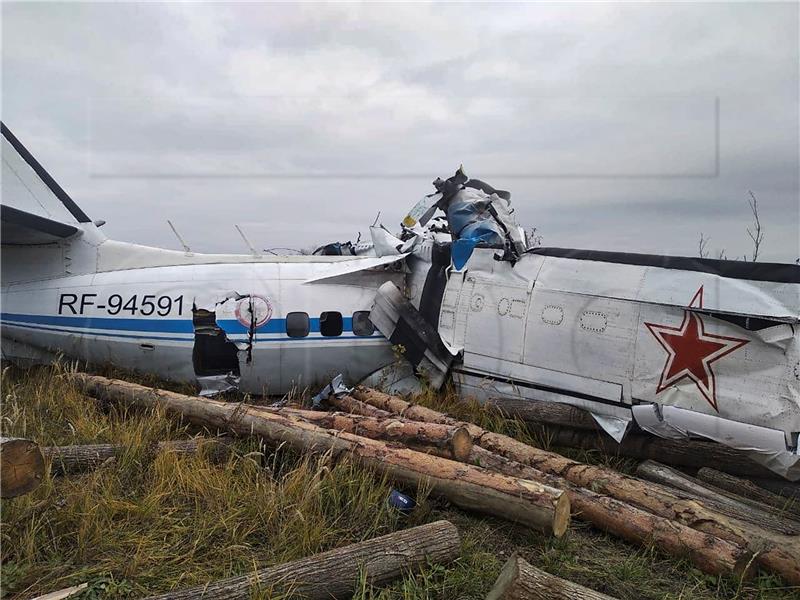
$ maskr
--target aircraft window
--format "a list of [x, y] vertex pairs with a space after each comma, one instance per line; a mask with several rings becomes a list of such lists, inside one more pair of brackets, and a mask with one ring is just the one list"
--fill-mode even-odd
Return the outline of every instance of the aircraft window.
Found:
[[291, 312], [286, 315], [286, 332], [289, 337], [296, 338], [300, 338], [308, 336], [309, 332], [309, 317], [307, 313], [303, 312]]
[[321, 313], [320, 320], [320, 331], [323, 336], [329, 337], [333, 337], [341, 335], [343, 330], [343, 319], [341, 313], [337, 312], [331, 311]]
[[369, 319], [369, 311], [358, 311], [353, 313], [352, 324], [353, 331], [356, 336], [369, 336], [373, 335], [375, 328], [373, 324]]

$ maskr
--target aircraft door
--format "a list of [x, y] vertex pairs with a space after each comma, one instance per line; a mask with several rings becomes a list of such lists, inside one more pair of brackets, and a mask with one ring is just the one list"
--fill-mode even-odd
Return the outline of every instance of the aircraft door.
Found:
[[522, 363], [525, 334], [525, 326], [530, 296], [529, 285], [510, 284], [505, 278], [501, 280], [482, 273], [467, 277], [472, 280], [469, 298], [463, 293], [459, 309], [463, 311], [466, 324], [465, 352], [481, 355], [517, 363]]
[[464, 348], [467, 326], [467, 318], [469, 311], [469, 303], [475, 283], [474, 279], [466, 270], [459, 272], [451, 272], [443, 296], [440, 313], [438, 331], [442, 340], [451, 350], [459, 351]]

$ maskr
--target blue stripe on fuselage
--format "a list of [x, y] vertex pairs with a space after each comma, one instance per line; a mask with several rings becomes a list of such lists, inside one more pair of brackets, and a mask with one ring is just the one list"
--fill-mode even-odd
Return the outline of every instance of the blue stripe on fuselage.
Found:
[[33, 315], [10, 313], [2, 313], [2, 321], [13, 321], [17, 323], [28, 323], [42, 325], [123, 331], [194, 334], [192, 319], [170, 319], [166, 318], [146, 319], [119, 318], [109, 317], [63, 316]]
[[[1, 317], [4, 325], [21, 327], [23, 322], [29, 328], [46, 331], [45, 326], [56, 328], [69, 327], [83, 329], [93, 329], [118, 332], [170, 334], [194, 335], [192, 319], [149, 318], [134, 319], [130, 318], [72, 316], [32, 315], [13, 313], [2, 313]], [[220, 319], [216, 322], [228, 335], [247, 334], [249, 329], [235, 319]], [[272, 333], [286, 335], [286, 319], [277, 318], [256, 329], [256, 334]], [[320, 333], [320, 318], [309, 318], [309, 333]], [[343, 317], [343, 333], [352, 333], [352, 317]], [[379, 335], [367, 336], [346, 335], [325, 337], [321, 339], [333, 340], [337, 337], [360, 338], [383, 337]], [[116, 337], [148, 337], [140, 335], [126, 335], [114, 333]], [[286, 336], [285, 340], [319, 339], [321, 338], [291, 338]], [[182, 340], [185, 338], [157, 338], [161, 339]], [[99, 333], [89, 333], [93, 335], [110, 335]], [[64, 328], [59, 331], [71, 332]]]

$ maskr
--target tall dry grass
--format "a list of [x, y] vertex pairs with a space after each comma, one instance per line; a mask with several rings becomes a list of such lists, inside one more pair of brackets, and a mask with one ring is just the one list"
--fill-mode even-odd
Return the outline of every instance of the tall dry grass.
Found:
[[[82, 598], [131, 598], [248, 572], [424, 522], [447, 517], [457, 525], [463, 539], [461, 556], [453, 565], [430, 567], [379, 590], [362, 578], [353, 589], [355, 600], [462, 600], [483, 598], [511, 552], [520, 552], [531, 564], [624, 600], [715, 600], [800, 597], [776, 578], [762, 575], [749, 582], [703, 575], [686, 562], [665, 557], [652, 548], [635, 548], [575, 520], [567, 537], [556, 540], [507, 523], [454, 510], [443, 500], [427, 500], [425, 490], [404, 490], [416, 495], [421, 505], [410, 518], [401, 517], [385, 505], [391, 482], [351, 463], [261, 446], [253, 440], [238, 440], [230, 457], [221, 464], [202, 454], [195, 456], [151, 452], [153, 442], [187, 437], [201, 432], [176, 423], [157, 411], [128, 410], [99, 405], [79, 393], [65, 381], [61, 367], [26, 370], [7, 368], [2, 370], [2, 434], [30, 437], [43, 445], [117, 443], [127, 448], [115, 461], [89, 474], [47, 479], [34, 493], [0, 503], [0, 590], [3, 596], [23, 599], [87, 581], [91, 585]], [[547, 446], [547, 438], [521, 423], [459, 399], [451, 392], [422, 394], [417, 401], [530, 443]], [[616, 464], [616, 459], [586, 454], [584, 459]], [[275, 597], [268, 588], [253, 591], [253, 598]]]
[[82, 476], [47, 478], [34, 493], [2, 503], [2, 586], [4, 593], [27, 596], [87, 581], [106, 585], [108, 597], [144, 594], [242, 573], [389, 532], [399, 527], [398, 515], [386, 506], [390, 483], [343, 460], [333, 464], [326, 456], [301, 456], [284, 449], [270, 450], [250, 441], [239, 441], [229, 460], [216, 465], [205, 456], [185, 456], [167, 452], [155, 454], [149, 449], [154, 441], [186, 437], [193, 433], [156, 411], [123, 410], [99, 406], [67, 384], [58, 369], [39, 369], [26, 373], [5, 368], [2, 380], [3, 405], [2, 434], [29, 437], [44, 445], [111, 443], [124, 445], [126, 449], [112, 464]]

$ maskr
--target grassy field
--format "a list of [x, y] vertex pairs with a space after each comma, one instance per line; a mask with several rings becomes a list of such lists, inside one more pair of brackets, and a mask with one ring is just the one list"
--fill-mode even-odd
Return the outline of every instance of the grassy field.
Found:
[[[97, 405], [66, 384], [58, 368], [23, 370], [6, 367], [2, 373], [2, 434], [29, 437], [44, 445], [119, 443], [128, 448], [118, 459], [93, 472], [78, 476], [48, 478], [34, 493], [2, 502], [2, 597], [27, 598], [80, 583], [90, 583], [82, 598], [132, 598], [239, 574], [433, 520], [448, 518], [460, 529], [463, 542], [461, 557], [448, 567], [432, 566], [385, 589], [374, 589], [362, 581], [353, 591], [356, 599], [483, 599], [507, 557], [514, 551], [548, 571], [622, 599], [699, 599], [800, 598], [800, 590], [787, 588], [778, 578], [762, 575], [748, 581], [703, 575], [688, 563], [667, 558], [651, 548], [636, 548], [599, 532], [576, 520], [565, 538], [555, 540], [505, 522], [458, 511], [422, 490], [403, 490], [416, 496], [420, 505], [410, 517], [402, 517], [386, 506], [392, 483], [350, 463], [260, 446], [254, 441], [238, 440], [230, 457], [220, 464], [207, 457], [148, 452], [151, 442], [184, 438], [199, 433], [152, 411], [127, 411]], [[519, 423], [487, 414], [473, 405], [458, 405], [451, 396], [430, 394], [418, 400], [538, 445], [547, 445]], [[600, 462], [608, 460], [599, 455], [581, 454], [580, 459]], [[273, 597], [268, 590], [261, 590], [253, 597]], [[617, 461], [612, 465], [627, 470], [631, 465]]]

